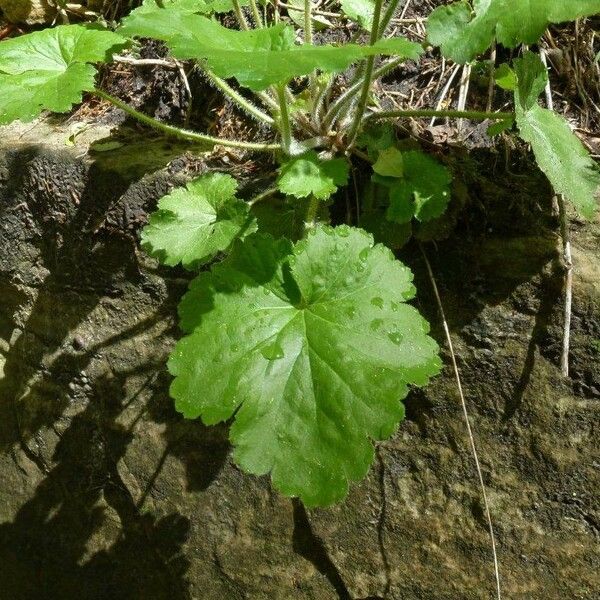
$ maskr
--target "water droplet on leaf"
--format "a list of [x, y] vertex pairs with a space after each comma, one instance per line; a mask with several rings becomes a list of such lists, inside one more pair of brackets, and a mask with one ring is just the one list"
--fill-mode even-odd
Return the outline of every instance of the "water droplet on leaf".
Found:
[[375, 320], [371, 321], [370, 326], [371, 330], [375, 331], [379, 329], [383, 324], [383, 320], [381, 319], [373, 319]]
[[389, 332], [388, 334], [388, 338], [395, 344], [399, 345], [401, 343], [403, 336], [398, 332]]
[[261, 354], [268, 360], [276, 360], [280, 359], [284, 357], [284, 352], [281, 346], [278, 342], [273, 342], [273, 343], [263, 347], [261, 350]]

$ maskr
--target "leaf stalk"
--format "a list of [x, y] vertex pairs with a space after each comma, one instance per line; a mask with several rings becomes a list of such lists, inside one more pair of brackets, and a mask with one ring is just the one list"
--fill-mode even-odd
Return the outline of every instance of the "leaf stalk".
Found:
[[[353, 145], [360, 128], [367, 104], [372, 82], [375, 58], [375, 56], [369, 56], [366, 61], [362, 82], [362, 86], [357, 108], [351, 125], [348, 134], [348, 147]], [[378, 41], [379, 29], [383, 0], [375, 0], [374, 13], [369, 43], [372, 47]]]
[[425, 109], [421, 110], [407, 110], [385, 111], [372, 112], [364, 118], [365, 121], [370, 120], [375, 120], [401, 118], [433, 117], [438, 118], [462, 118], [474, 120], [507, 120], [515, 118], [515, 113], [511, 112], [494, 112], [459, 110], [446, 110]]
[[280, 150], [281, 144], [273, 144], [253, 142], [248, 142], [218, 138], [210, 135], [198, 133], [161, 122], [138, 111], [122, 101], [101, 90], [96, 88], [93, 93], [103, 99], [108, 101], [142, 123], [173, 137], [197, 143], [206, 143], [214, 145], [248, 150], [265, 151], [270, 152]]

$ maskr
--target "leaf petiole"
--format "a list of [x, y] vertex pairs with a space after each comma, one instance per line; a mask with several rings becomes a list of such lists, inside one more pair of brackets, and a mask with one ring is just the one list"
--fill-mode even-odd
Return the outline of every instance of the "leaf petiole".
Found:
[[407, 110], [385, 111], [372, 112], [364, 117], [364, 121], [400, 118], [436, 117], [437, 118], [462, 118], [474, 120], [509, 120], [515, 118], [515, 113], [511, 112], [496, 112], [474, 111], [446, 110], [422, 109], [424, 110]]
[[214, 145], [250, 150], [265, 151], [269, 152], [274, 151], [281, 150], [281, 144], [273, 144], [253, 142], [248, 142], [224, 139], [195, 132], [163, 123], [136, 110], [125, 103], [101, 90], [97, 88], [93, 90], [94, 94], [110, 102], [122, 110], [142, 123], [167, 134], [182, 139], [198, 143], [206, 143]]

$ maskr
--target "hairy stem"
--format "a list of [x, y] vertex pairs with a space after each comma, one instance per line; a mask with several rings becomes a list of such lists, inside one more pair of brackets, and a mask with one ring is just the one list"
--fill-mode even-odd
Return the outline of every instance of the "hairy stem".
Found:
[[446, 110], [436, 110], [424, 109], [422, 110], [408, 110], [386, 111], [374, 112], [366, 116], [364, 120], [374, 120], [417, 117], [462, 118], [474, 120], [507, 120], [516, 118], [514, 112], [496, 112], [474, 111]]
[[242, 30], [249, 30], [251, 29], [249, 24], [241, 7], [239, 0], [232, 0], [233, 7], [236, 18]]
[[311, 196], [309, 202], [307, 209], [304, 226], [305, 232], [307, 232], [315, 226], [319, 207], [320, 200], [314, 196]]
[[290, 152], [292, 138], [290, 121], [286, 95], [285, 91], [285, 86], [282, 85], [277, 87], [277, 93], [279, 102], [280, 116], [280, 125], [282, 144], [284, 150], [288, 155]]
[[280, 144], [274, 144], [247, 142], [217, 138], [212, 136], [191, 131], [163, 123], [136, 110], [120, 100], [96, 88], [93, 93], [102, 98], [110, 102], [122, 110], [142, 123], [169, 135], [185, 140], [200, 143], [208, 143], [214, 145], [244, 149], [262, 151], [274, 151], [282, 149]]
[[312, 0], [304, 0], [304, 42], [307, 44], [312, 44], [313, 42], [312, 12]]
[[256, 28], [260, 28], [264, 27], [263, 20], [257, 5], [256, 0], [250, 0], [250, 5], [252, 13]]
[[[327, 112], [323, 120], [323, 125], [327, 128], [331, 126], [335, 118], [346, 104], [360, 91], [362, 82], [359, 80], [353, 84], [332, 103]], [[373, 71], [372, 81], [379, 78], [396, 68], [406, 59], [403, 58], [396, 58], [388, 61]]]
[[237, 104], [243, 110], [252, 116], [270, 125], [274, 124], [273, 118], [261, 110], [245, 98], [238, 92], [234, 89], [224, 80], [208, 70], [203, 71], [208, 79], [226, 96]]
[[[352, 147], [360, 128], [370, 92], [373, 75], [375, 56], [369, 56], [366, 60], [364, 71], [361, 91], [355, 115], [348, 134], [348, 146]], [[369, 43], [372, 47], [378, 39], [380, 20], [382, 9], [383, 0], [375, 0], [373, 19]]]
[[385, 12], [381, 18], [381, 22], [379, 28], [378, 35], [378, 39], [382, 38], [391, 20], [394, 16], [397, 10], [400, 0], [391, 0], [386, 8]]

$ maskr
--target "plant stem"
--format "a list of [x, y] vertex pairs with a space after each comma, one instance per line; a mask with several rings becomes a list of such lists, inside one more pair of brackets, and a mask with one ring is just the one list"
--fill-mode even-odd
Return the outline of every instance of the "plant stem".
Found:
[[422, 245], [419, 243], [420, 250], [424, 259], [440, 315], [446, 339], [450, 352], [452, 365], [461, 403], [471, 451], [474, 460], [483, 502], [484, 512], [486, 518], [491, 544], [493, 564], [496, 592], [495, 596], [497, 600], [501, 600], [501, 589], [499, 568], [493, 523], [488, 499], [477, 449], [471, 425], [467, 406], [462, 386], [460, 374], [457, 363], [450, 331], [436, 281], [428, 258]]
[[[363, 78], [361, 91], [355, 115], [348, 134], [348, 146], [351, 147], [355, 140], [362, 122], [370, 91], [373, 75], [375, 56], [369, 56], [366, 60]], [[374, 45], [378, 39], [379, 27], [383, 0], [375, 0], [375, 4], [371, 31], [369, 45]]]
[[403, 110], [374, 112], [366, 116], [364, 120], [372, 120], [419, 117], [460, 118], [475, 120], [484, 120], [488, 119], [495, 120], [506, 120], [515, 118], [514, 112], [496, 112], [474, 111], [446, 110], [436, 110], [424, 109], [422, 110]]
[[281, 149], [281, 144], [273, 144], [248, 142], [216, 138], [212, 136], [191, 131], [163, 123], [136, 110], [120, 100], [98, 89], [94, 89], [93, 93], [102, 98], [110, 102], [122, 110], [142, 123], [167, 134], [181, 139], [199, 143], [208, 143], [214, 145], [244, 149], [262, 151], [276, 151]]
[[286, 95], [285, 90], [285, 86], [277, 86], [277, 93], [279, 102], [280, 116], [280, 124], [282, 144], [284, 151], [288, 154], [290, 154], [291, 142], [292, 141], [291, 128], [289, 115]]
[[382, 38], [391, 20], [394, 16], [397, 10], [400, 0], [391, 0], [388, 5], [382, 17], [381, 18], [381, 22], [379, 28], [378, 35], [378, 39]]
[[226, 96], [239, 105], [240, 108], [249, 114], [270, 125], [274, 124], [273, 118], [262, 111], [229, 85], [226, 81], [208, 70], [203, 71], [208, 79]]
[[249, 30], [251, 29], [247, 21], [243, 11], [240, 4], [239, 0], [232, 0], [233, 8], [237, 19], [241, 29], [245, 30]]
[[255, 26], [256, 28], [260, 28], [264, 27], [264, 24], [259, 10], [257, 5], [256, 0], [250, 0], [250, 5], [254, 21], [255, 21]]
[[[328, 110], [323, 120], [323, 126], [330, 127], [339, 112], [361, 88], [361, 82], [360, 80], [353, 84], [342, 94], [334, 101]], [[406, 59], [402, 58], [396, 58], [388, 61], [378, 68], [374, 70], [372, 78], [374, 80], [386, 74], [401, 64]]]
[[252, 198], [247, 202], [249, 206], [253, 206], [253, 205], [266, 199], [274, 195], [279, 191], [277, 187], [269, 188], [257, 195]]
[[304, 226], [305, 233], [314, 227], [316, 222], [320, 201], [320, 200], [313, 195], [310, 198], [306, 214]]
[[304, 42], [307, 44], [312, 44], [313, 42], [312, 12], [312, 0], [304, 0]]

